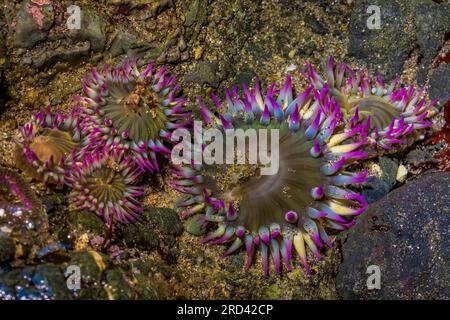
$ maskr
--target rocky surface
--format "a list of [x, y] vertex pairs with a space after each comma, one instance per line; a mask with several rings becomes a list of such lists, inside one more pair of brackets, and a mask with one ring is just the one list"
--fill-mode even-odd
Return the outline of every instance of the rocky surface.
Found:
[[[383, 70], [388, 79], [391, 79], [403, 71], [403, 65], [408, 58], [414, 47], [413, 36], [413, 27], [408, 18], [406, 10], [402, 5], [400, 1], [382, 0], [365, 0], [356, 2], [356, 6], [352, 13], [350, 24], [350, 30], [348, 50], [349, 54], [361, 60], [368, 62], [373, 70]], [[376, 6], [380, 9], [379, 16], [379, 28], [372, 28], [373, 23], [367, 20], [378, 13], [369, 10], [369, 6]]]
[[396, 179], [398, 168], [398, 160], [392, 158], [386, 157], [380, 157], [376, 162], [372, 162], [369, 166], [369, 175], [368, 179], [364, 184], [364, 188], [362, 192], [365, 198], [368, 203], [372, 203], [380, 199], [390, 191], [394, 187], [396, 183]]
[[[446, 52], [449, 47], [448, 4], [443, 2], [384, 0], [358, 1], [217, 0], [99, 1], [79, 0], [82, 28], [74, 30], [67, 29], [67, 2], [49, 0], [42, 6], [30, 0], [5, 1], [0, 19], [0, 164], [13, 167], [15, 161], [11, 157], [12, 138], [35, 111], [50, 104], [69, 110], [73, 96], [81, 92], [79, 81], [93, 67], [100, 67], [105, 63], [119, 63], [126, 56], [140, 59], [140, 65], [151, 59], [167, 66], [178, 78], [183, 92], [191, 105], [198, 95], [208, 95], [213, 90], [222, 95], [222, 87], [235, 83], [252, 83], [258, 74], [263, 84], [282, 80], [287, 70], [291, 71], [296, 86], [305, 86], [305, 79], [298, 74], [306, 61], [320, 66], [325, 56], [333, 54], [336, 60], [348, 62], [352, 67], [364, 67], [392, 78], [399, 75], [407, 82], [422, 84], [429, 79], [430, 97], [448, 101], [449, 76]], [[121, 299], [227, 298], [242, 299], [337, 299], [336, 276], [342, 257], [339, 238], [334, 239], [334, 248], [325, 252], [321, 261], [312, 263], [313, 276], [309, 276], [297, 265], [293, 273], [265, 278], [257, 264], [245, 274], [243, 267], [245, 256], [242, 252], [223, 260], [217, 259], [223, 249], [199, 245], [199, 237], [206, 232], [193, 218], [181, 222], [173, 209], [175, 197], [168, 183], [169, 179], [164, 168], [158, 177], [145, 177], [148, 181], [145, 200], [146, 211], [141, 221], [108, 231], [100, 218], [88, 212], [69, 209], [62, 191], [32, 183], [43, 203], [50, 221], [50, 232], [46, 242], [38, 245], [39, 256], [31, 262], [16, 257], [21, 255], [20, 247], [12, 246], [11, 238], [0, 236], [0, 298]], [[401, 212], [398, 192], [409, 186], [416, 177], [434, 166], [434, 154], [443, 148], [442, 141], [430, 147], [423, 142], [404, 153], [373, 160], [370, 164], [371, 177], [362, 192], [375, 207], [389, 201]], [[368, 231], [368, 240], [375, 241], [375, 235], [388, 235], [401, 224], [405, 228], [398, 241], [408, 241], [414, 249], [417, 244], [423, 249], [422, 261], [408, 271], [416, 274], [436, 256], [428, 251], [444, 243], [431, 237], [429, 232], [421, 233], [431, 241], [425, 245], [423, 236], [413, 234], [403, 216], [386, 207], [377, 216], [378, 231]], [[348, 262], [354, 249], [348, 250], [351, 235], [344, 245], [344, 260], [338, 275], [340, 297], [361, 297], [365, 294], [358, 286], [365, 283], [365, 269], [361, 267], [363, 274], [355, 283], [343, 276], [342, 269], [353, 270]], [[72, 292], [66, 287], [67, 267], [72, 264], [80, 266], [82, 273], [82, 290]], [[367, 5], [378, 5], [381, 9], [381, 30], [367, 30]], [[430, 200], [426, 215], [417, 215], [417, 220], [440, 232], [442, 216], [433, 215], [434, 204]], [[398, 166], [407, 168], [405, 187], [397, 180]], [[367, 224], [373, 226], [372, 212], [360, 218], [359, 230]], [[446, 292], [429, 290], [427, 297], [445, 296]], [[372, 248], [355, 244], [355, 252]], [[399, 288], [386, 287], [386, 297]], [[415, 198], [411, 196], [406, 204], [413, 208]], [[434, 280], [441, 271], [430, 268]], [[407, 280], [415, 284], [422, 290], [427, 284]], [[388, 253], [399, 248], [385, 246]], [[392, 269], [392, 277], [398, 276], [398, 269]], [[361, 236], [359, 244], [369, 241]], [[387, 222], [391, 229], [382, 231]], [[17, 291], [17, 282], [24, 290]], [[355, 254], [354, 259], [365, 259]], [[437, 62], [436, 55], [444, 57]]]
[[[450, 267], [449, 243], [450, 205], [448, 198], [450, 191], [450, 173], [432, 173], [409, 183], [393, 191], [370, 207], [359, 219], [357, 224], [349, 231], [342, 248], [343, 254], [343, 260], [337, 276], [337, 287], [339, 295], [345, 299], [450, 299], [450, 280], [448, 271]], [[369, 276], [366, 271], [370, 265], [378, 265], [381, 271], [381, 289], [367, 290], [367, 280]]]

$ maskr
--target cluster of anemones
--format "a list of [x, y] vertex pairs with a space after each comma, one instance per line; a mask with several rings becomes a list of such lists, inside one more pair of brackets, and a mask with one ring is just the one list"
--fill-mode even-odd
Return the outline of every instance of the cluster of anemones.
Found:
[[[356, 217], [366, 209], [367, 203], [358, 191], [367, 177], [367, 171], [360, 168], [358, 161], [375, 155], [397, 151], [414, 142], [431, 123], [429, 119], [436, 111], [435, 102], [427, 103], [422, 92], [412, 87], [397, 87], [397, 80], [386, 86], [381, 79], [350, 69], [344, 64], [334, 65], [331, 56], [326, 63], [326, 77], [321, 77], [310, 64], [305, 74], [311, 83], [303, 92], [295, 93], [289, 74], [280, 89], [274, 82], [263, 92], [258, 78], [254, 87], [226, 89], [224, 102], [213, 94], [211, 100], [216, 109], [210, 110], [199, 96], [198, 103], [203, 124], [227, 135], [239, 129], [276, 130], [279, 135], [279, 171], [272, 175], [260, 175], [264, 164], [189, 164], [173, 167], [173, 187], [187, 196], [178, 204], [184, 217], [202, 213], [198, 223], [212, 231], [201, 241], [213, 245], [228, 244], [224, 257], [245, 246], [247, 254], [246, 270], [251, 266], [258, 248], [264, 273], [268, 275], [270, 263], [279, 274], [283, 267], [290, 272], [295, 251], [308, 273], [311, 256], [320, 259], [321, 248], [332, 245], [333, 235], [352, 226]], [[140, 71], [136, 62], [126, 60], [118, 67], [105, 66], [102, 71], [95, 70], [81, 82], [85, 95], [76, 97], [77, 107], [69, 116], [47, 110], [35, 115], [32, 121], [21, 129], [22, 137], [18, 141], [18, 150], [22, 158], [17, 165], [37, 180], [71, 187], [70, 200], [75, 205], [103, 216], [107, 224], [132, 221], [138, 218], [142, 208], [138, 200], [144, 191], [136, 183], [143, 171], [155, 172], [159, 170], [158, 157], [168, 157], [176, 140], [172, 138], [174, 130], [190, 127], [192, 114], [186, 110], [184, 99], [176, 97], [178, 86], [174, 77], [168, 75], [165, 67], [155, 70], [153, 63]], [[208, 146], [204, 145], [199, 149], [206, 150]]]
[[369, 143], [365, 151], [372, 155], [378, 155], [388, 152], [394, 152], [404, 149], [422, 137], [421, 130], [431, 127], [432, 123], [429, 119], [438, 112], [435, 107], [437, 100], [427, 103], [424, 90], [417, 90], [412, 84], [408, 87], [400, 86], [398, 77], [389, 84], [385, 84], [380, 75], [374, 77], [363, 70], [353, 70], [343, 63], [335, 65], [331, 55], [326, 62], [324, 77], [320, 76], [310, 64], [307, 65], [306, 75], [317, 90], [327, 89], [327, 94], [333, 97], [338, 103], [343, 115], [343, 119], [349, 126], [354, 127], [364, 121], [368, 121], [367, 128]]
[[351, 70], [343, 64], [334, 66], [331, 56], [327, 62], [325, 79], [319, 76], [310, 64], [306, 74], [311, 84], [305, 91], [295, 96], [290, 75], [279, 90], [274, 82], [263, 93], [258, 78], [254, 88], [249, 88], [244, 84], [241, 96], [236, 86], [232, 89], [225, 89], [225, 98], [222, 103], [214, 94], [211, 98], [215, 110], [210, 110], [199, 96], [198, 102], [203, 121], [206, 125], [228, 133], [241, 129], [279, 129], [279, 171], [275, 175], [265, 176], [260, 174], [260, 166], [220, 164], [207, 165], [187, 164], [173, 168], [174, 188], [188, 196], [177, 204], [182, 210], [182, 217], [203, 213], [196, 221], [203, 228], [213, 229], [201, 242], [211, 245], [228, 245], [222, 258], [245, 246], [247, 256], [246, 269], [254, 262], [256, 249], [260, 252], [263, 271], [267, 276], [270, 263], [279, 274], [283, 267], [288, 271], [292, 270], [293, 253], [296, 252], [302, 265], [310, 272], [309, 257], [320, 259], [320, 249], [325, 246], [331, 247], [332, 239], [329, 235], [347, 229], [354, 224], [356, 216], [365, 210], [367, 203], [357, 191], [367, 177], [367, 170], [359, 169], [357, 162], [373, 155], [396, 151], [405, 147], [420, 136], [420, 130], [430, 127], [431, 123], [428, 119], [435, 113], [434, 102], [427, 104], [423, 92], [415, 90], [413, 86], [396, 88], [397, 80], [387, 88], [379, 77], [374, 79], [364, 73]]
[[142, 207], [138, 200], [142, 193], [142, 188], [136, 186], [139, 174], [146, 170], [153, 172], [158, 170], [158, 155], [167, 156], [170, 152], [170, 139], [172, 130], [190, 124], [190, 113], [185, 111], [185, 103], [183, 99], [176, 96], [178, 89], [175, 77], [169, 75], [165, 66], [156, 71], [153, 64], [149, 64], [141, 73], [135, 61], [125, 60], [122, 65], [117, 67], [105, 66], [101, 74], [95, 69], [81, 83], [85, 96], [76, 96], [75, 105], [69, 115], [63, 115], [59, 110], [53, 111], [49, 108], [34, 115], [30, 122], [21, 127], [16, 149], [17, 165], [24, 173], [47, 184], [67, 185], [73, 190], [68, 197], [75, 206], [95, 212], [103, 217], [108, 224], [114, 221], [127, 222], [136, 219], [142, 211]]

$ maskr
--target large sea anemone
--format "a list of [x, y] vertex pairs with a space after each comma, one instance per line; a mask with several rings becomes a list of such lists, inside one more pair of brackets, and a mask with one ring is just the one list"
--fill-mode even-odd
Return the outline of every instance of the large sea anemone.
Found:
[[165, 66], [156, 71], [153, 62], [140, 72], [135, 61], [125, 60], [120, 67], [105, 66], [102, 72], [93, 69], [92, 73], [82, 81], [82, 86], [86, 96], [77, 98], [87, 113], [91, 115], [97, 120], [89, 129], [89, 144], [85, 147], [86, 152], [97, 151], [107, 153], [118, 150], [129, 150], [140, 167], [156, 172], [159, 168], [156, 154], [160, 153], [166, 155], [170, 154], [170, 149], [164, 145], [164, 141], [170, 141], [171, 131], [186, 126], [191, 122], [190, 117], [191, 113], [185, 110], [185, 99], [176, 96], [179, 86], [176, 82], [175, 76], [169, 76]]
[[15, 153], [17, 161], [15, 165], [27, 175], [48, 184], [54, 184], [61, 186], [64, 184], [65, 172], [70, 165], [74, 156], [81, 147], [83, 127], [83, 121], [80, 115], [80, 110], [76, 108], [68, 115], [62, 114], [59, 110], [54, 112], [50, 107], [35, 114], [30, 122], [20, 128], [20, 136], [16, 141], [16, 146]]
[[353, 127], [368, 120], [370, 129], [368, 134], [369, 146], [366, 150], [370, 155], [377, 155], [381, 153], [398, 151], [410, 145], [420, 137], [420, 131], [433, 125], [428, 119], [436, 113], [435, 105], [438, 101], [426, 102], [424, 90], [417, 90], [413, 85], [406, 87], [397, 85], [400, 79], [396, 79], [389, 84], [384, 83], [381, 76], [373, 77], [363, 70], [353, 70], [343, 63], [335, 65], [331, 55], [326, 62], [324, 78], [308, 63], [307, 68], [307, 76], [317, 90], [328, 90], [330, 95], [336, 100], [342, 112], [344, 121], [348, 122]]
[[365, 182], [367, 171], [355, 171], [354, 161], [368, 156], [360, 150], [367, 142], [363, 124], [347, 129], [342, 121], [342, 112], [337, 103], [323, 92], [313, 91], [311, 87], [295, 98], [289, 75], [280, 91], [273, 83], [263, 96], [258, 79], [254, 89], [243, 88], [243, 100], [238, 96], [236, 87], [232, 90], [225, 90], [225, 102], [221, 102], [217, 97], [211, 96], [218, 112], [209, 110], [200, 98], [201, 113], [204, 123], [223, 132], [232, 133], [239, 129], [279, 129], [279, 172], [273, 175], [260, 175], [261, 165], [238, 164], [182, 165], [174, 169], [174, 188], [189, 195], [179, 203], [184, 217], [197, 213], [205, 212], [199, 222], [214, 229], [201, 242], [213, 245], [227, 244], [228, 248], [221, 257], [227, 256], [242, 247], [246, 248], [247, 255], [246, 270], [252, 265], [256, 249], [260, 251], [263, 271], [266, 276], [269, 272], [270, 259], [277, 273], [281, 272], [283, 263], [287, 271], [292, 271], [293, 249], [297, 252], [301, 262], [308, 272], [311, 254], [320, 260], [320, 248], [332, 245], [328, 233], [344, 230], [353, 225], [356, 216], [363, 212], [367, 205], [363, 197], [354, 190], [353, 186]]
[[47, 234], [48, 228], [48, 221], [46, 213], [42, 204], [33, 191], [25, 181], [20, 174], [10, 169], [0, 167], [0, 233], [5, 233], [22, 243], [26, 245], [34, 243], [39, 245], [43, 243]]
[[111, 226], [116, 222], [126, 223], [138, 219], [143, 210], [138, 198], [143, 195], [143, 187], [135, 185], [139, 178], [141, 171], [139, 167], [135, 165], [131, 156], [124, 156], [122, 152], [115, 152], [108, 155], [94, 154], [85, 155], [81, 158], [76, 160], [71, 168], [66, 173], [66, 180], [68, 184], [72, 189], [69, 198], [71, 204], [76, 207], [93, 212], [102, 217], [107, 225]]

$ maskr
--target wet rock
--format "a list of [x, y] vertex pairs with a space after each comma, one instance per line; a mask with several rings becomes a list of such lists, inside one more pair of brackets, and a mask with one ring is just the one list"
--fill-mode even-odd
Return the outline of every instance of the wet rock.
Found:
[[425, 164], [430, 162], [434, 162], [436, 161], [432, 155], [428, 152], [424, 150], [418, 149], [414, 149], [408, 153], [405, 159], [406, 163], [408, 164], [416, 167], [422, 164]]
[[79, 43], [73, 46], [68, 48], [64, 46], [61, 46], [51, 51], [41, 51], [33, 55], [28, 59], [29, 57], [25, 56], [24, 63], [32, 65], [34, 68], [38, 69], [50, 67], [58, 62], [65, 62], [74, 63], [78, 61], [83, 57], [89, 56], [91, 48], [90, 43], [84, 42], [86, 43]]
[[91, 250], [76, 252], [73, 253], [70, 261], [70, 265], [75, 265], [80, 267], [81, 271], [81, 280], [84, 285], [95, 284], [99, 284], [102, 278], [103, 273], [106, 269], [109, 262], [109, 258], [105, 255], [101, 253]]
[[119, 31], [114, 37], [110, 47], [109, 51], [112, 56], [117, 56], [123, 54], [125, 54], [130, 57], [137, 57], [141, 56], [151, 49], [156, 49], [157, 45], [143, 41], [139, 37], [137, 34], [131, 32], [123, 31]]
[[175, 243], [175, 237], [182, 233], [183, 227], [177, 213], [173, 210], [165, 208], [149, 208], [141, 215], [141, 221], [121, 226], [120, 230], [126, 244], [144, 250], [150, 250], [162, 245], [172, 247]]
[[105, 30], [105, 25], [101, 17], [97, 13], [93, 13], [88, 11], [82, 11], [81, 29], [70, 30], [68, 36], [72, 41], [74, 43], [86, 41], [90, 42], [90, 47], [93, 52], [100, 52], [104, 50], [105, 45], [106, 41]]
[[107, 290], [109, 293], [109, 298], [116, 300], [129, 300], [135, 298], [136, 294], [134, 293], [133, 289], [130, 285], [129, 281], [126, 280], [126, 274], [121, 269], [117, 268], [118, 269], [112, 269], [107, 271], [106, 274]]
[[[349, 42], [348, 51], [350, 55], [362, 60], [368, 64], [375, 72], [379, 65], [384, 72], [386, 79], [392, 79], [398, 74], [402, 72], [404, 63], [414, 48], [414, 44], [412, 37], [413, 33], [409, 29], [407, 16], [399, 1], [385, 0], [364, 0], [362, 1], [357, 1], [351, 16], [349, 30]], [[373, 13], [367, 13], [367, 8], [372, 5], [379, 6], [381, 13], [381, 21], [380, 25], [381, 29], [368, 29], [367, 22]]]
[[362, 193], [368, 203], [372, 203], [380, 199], [390, 191], [394, 187], [396, 183], [396, 179], [398, 168], [398, 161], [394, 159], [387, 157], [380, 157], [378, 163], [373, 164], [373, 165], [369, 170], [370, 173], [368, 179], [364, 184], [364, 189]]
[[21, 176], [16, 172], [12, 170], [0, 167], [0, 233], [5, 234], [14, 239], [18, 246], [19, 256], [28, 257], [33, 255], [38, 249], [44, 245], [48, 237], [48, 218], [41, 202], [36, 196], [34, 192]]
[[193, 72], [187, 74], [186, 77], [187, 81], [203, 85], [204, 84], [208, 85], [213, 88], [217, 88], [220, 82], [223, 78], [223, 76], [219, 74], [218, 69], [218, 65], [216, 61], [213, 62], [201, 61], [197, 63], [197, 64]]
[[184, 21], [185, 26], [190, 26], [194, 24], [196, 20], [200, 10], [202, 10], [202, 5], [201, 7], [200, 2], [204, 2], [205, 1], [196, 0], [192, 2], [185, 16], [185, 23]]
[[14, 46], [20, 48], [30, 48], [46, 39], [49, 30], [53, 24], [54, 18], [53, 6], [50, 4], [39, 5], [34, 3], [30, 0], [24, 0], [22, 3], [15, 19], [14, 34]]
[[149, 226], [143, 223], [137, 222], [139, 223], [135, 223], [129, 224], [121, 228], [122, 236], [126, 245], [138, 248], [144, 250], [150, 250], [155, 248], [158, 246], [159, 242], [158, 236], [154, 230]]
[[327, 28], [319, 21], [312, 15], [306, 15], [305, 20], [306, 24], [311, 28], [313, 32], [320, 35], [324, 35], [328, 33], [329, 32]]
[[[448, 228], [450, 221], [450, 205], [448, 201], [448, 195], [450, 191], [450, 172], [426, 175], [395, 190], [379, 201], [369, 207], [366, 213], [359, 217], [357, 223], [348, 233], [347, 238], [343, 245], [343, 262], [340, 267], [337, 277], [337, 288], [339, 295], [346, 299], [450, 299], [450, 281], [448, 271], [450, 267], [450, 257], [448, 249], [449, 237]], [[381, 289], [367, 290], [367, 280], [370, 275], [365, 273], [370, 265], [378, 265], [381, 271]]]
[[[438, 4], [434, 1], [428, 0], [424, 1], [417, 1], [417, 6], [415, 1], [411, 2], [414, 10], [416, 30], [417, 41], [420, 47], [420, 51], [422, 58], [419, 66], [418, 79], [419, 84], [423, 85], [425, 83], [429, 67], [433, 61], [439, 50], [445, 42], [446, 35], [450, 30], [450, 4]], [[447, 85], [449, 82], [447, 78]]]
[[9, 261], [13, 259], [15, 255], [16, 251], [15, 243], [13, 239], [10, 237], [4, 234], [0, 233], [0, 265]]
[[89, 241], [96, 237], [103, 237], [107, 232], [104, 224], [98, 216], [91, 212], [83, 211], [72, 211], [67, 214], [67, 221], [59, 228], [55, 228], [54, 233], [57, 234], [60, 241], [73, 243], [74, 247], [82, 247], [87, 245]]
[[431, 99], [439, 99], [441, 105], [445, 105], [446, 102], [450, 100], [450, 64], [440, 64], [434, 71], [430, 77], [429, 84], [429, 94]]
[[74, 299], [71, 293], [68, 289], [62, 268], [56, 265], [50, 263], [33, 267], [26, 267], [22, 269], [14, 269], [8, 272], [0, 273], [0, 300], [69, 300]]

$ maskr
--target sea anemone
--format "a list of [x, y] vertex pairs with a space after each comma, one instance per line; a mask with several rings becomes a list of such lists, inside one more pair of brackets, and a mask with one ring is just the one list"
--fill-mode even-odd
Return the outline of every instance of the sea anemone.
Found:
[[64, 115], [59, 111], [53, 112], [49, 106], [47, 109], [37, 113], [33, 117], [31, 121], [20, 128], [20, 136], [16, 141], [16, 146], [15, 153], [17, 161], [16, 166], [26, 174], [34, 178], [47, 184], [54, 184], [61, 186], [64, 184], [65, 172], [70, 165], [73, 157], [81, 146], [82, 141], [83, 123], [82, 117], [80, 117], [80, 109], [74, 108], [70, 115]]
[[0, 233], [5, 233], [26, 244], [38, 241], [43, 242], [48, 230], [48, 221], [46, 213], [42, 204], [35, 194], [19, 173], [9, 169], [0, 166]]
[[91, 125], [89, 137], [90, 143], [85, 149], [86, 152], [96, 151], [107, 153], [117, 150], [129, 150], [139, 166], [152, 172], [157, 171], [159, 167], [156, 154], [160, 153], [166, 155], [170, 154], [170, 149], [164, 145], [163, 141], [170, 141], [171, 131], [186, 126], [191, 122], [190, 117], [191, 113], [185, 110], [185, 100], [176, 96], [179, 87], [174, 76], [169, 75], [165, 66], [156, 71], [153, 63], [149, 64], [143, 72], [139, 71], [135, 61], [125, 60], [121, 67], [104, 66], [103, 72], [99, 72], [94, 68], [91, 74], [81, 82], [86, 97], [76, 97], [88, 113], [96, 119], [96, 124]]
[[102, 217], [107, 225], [111, 226], [116, 222], [126, 223], [136, 220], [143, 210], [138, 198], [143, 195], [143, 187], [134, 185], [141, 173], [141, 169], [135, 165], [130, 155], [124, 156], [122, 152], [115, 152], [108, 155], [94, 154], [85, 155], [79, 161], [75, 161], [72, 167], [66, 173], [67, 177], [66, 182], [72, 189], [69, 198], [70, 204], [78, 208], [91, 211]]
[[388, 85], [384, 84], [381, 76], [373, 77], [363, 70], [352, 70], [343, 63], [335, 65], [331, 56], [326, 61], [325, 76], [321, 77], [309, 63], [307, 67], [307, 76], [316, 89], [320, 90], [325, 89], [337, 102], [342, 112], [344, 121], [348, 123], [350, 127], [354, 127], [363, 122], [369, 127], [368, 137], [370, 146], [365, 150], [371, 155], [378, 155], [382, 153], [398, 151], [410, 145], [420, 137], [420, 131], [433, 125], [428, 119], [436, 113], [435, 107], [437, 100], [427, 103], [424, 90], [418, 90], [412, 85], [408, 87], [398, 86], [399, 79], [397, 78]]
[[279, 129], [279, 171], [273, 175], [260, 175], [261, 165], [238, 164], [184, 165], [175, 166], [173, 186], [179, 191], [188, 194], [187, 198], [178, 203], [183, 217], [202, 212], [206, 213], [199, 220], [203, 227], [214, 225], [215, 229], [201, 241], [210, 245], [228, 244], [228, 248], [221, 257], [227, 256], [244, 246], [247, 254], [246, 271], [252, 264], [256, 248], [260, 249], [263, 272], [268, 276], [271, 259], [275, 270], [279, 274], [284, 263], [286, 271], [292, 271], [293, 247], [306, 270], [310, 273], [309, 260], [311, 253], [320, 260], [320, 250], [324, 245], [331, 246], [331, 240], [327, 233], [345, 230], [353, 225], [356, 216], [363, 212], [367, 205], [363, 197], [350, 188], [365, 181], [367, 172], [356, 172], [354, 162], [368, 156], [360, 150], [367, 142], [362, 124], [348, 130], [343, 126], [341, 110], [335, 101], [322, 92], [314, 92], [312, 86], [294, 99], [290, 75], [280, 91], [273, 83], [263, 96], [258, 79], [255, 88], [249, 89], [244, 85], [243, 101], [238, 96], [236, 87], [232, 90], [225, 89], [225, 103], [221, 102], [216, 96], [212, 96], [217, 112], [210, 111], [199, 97], [201, 112], [204, 123], [219, 130], [233, 133], [240, 129]]

